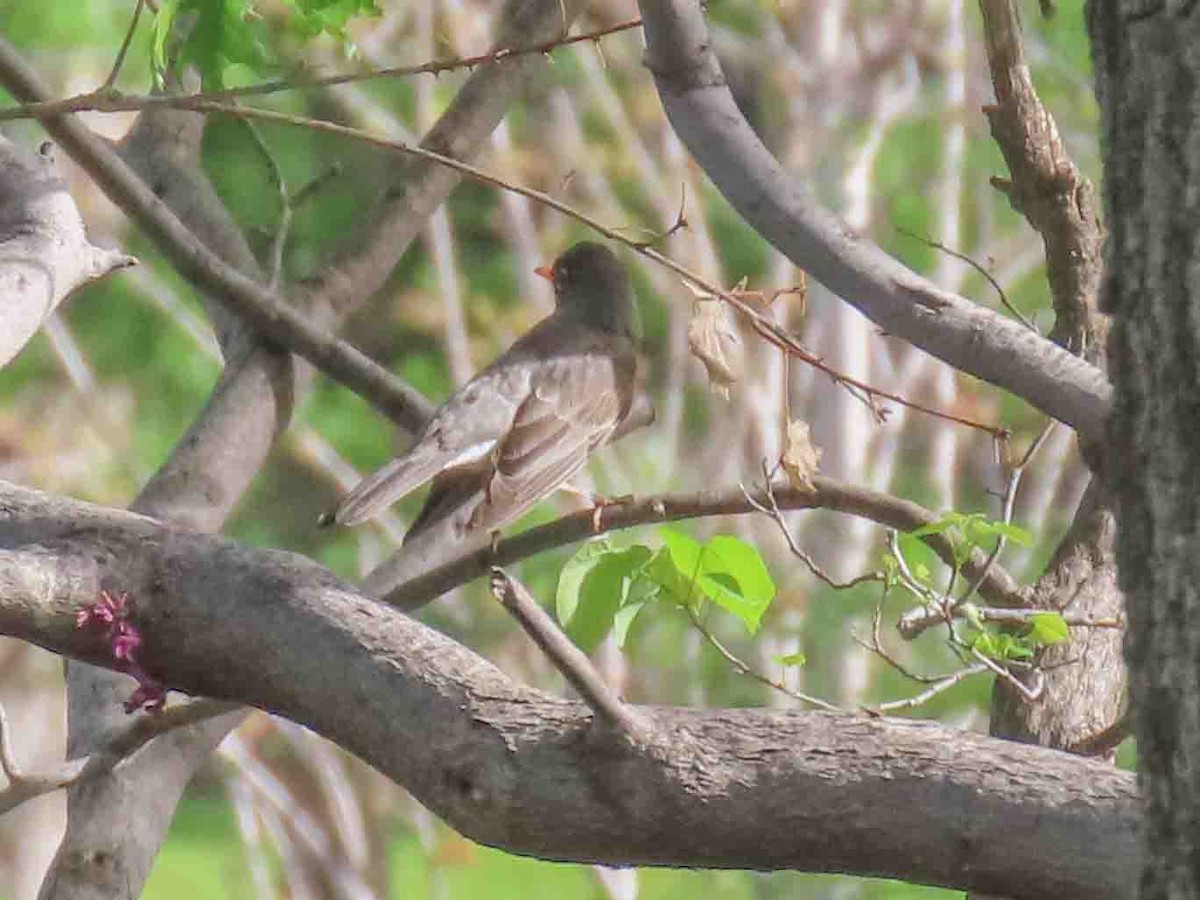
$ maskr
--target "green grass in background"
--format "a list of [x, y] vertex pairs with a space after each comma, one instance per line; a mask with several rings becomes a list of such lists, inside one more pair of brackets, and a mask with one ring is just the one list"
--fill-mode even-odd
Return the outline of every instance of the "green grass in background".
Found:
[[[486, 898], [490, 900], [526, 900], [531, 897], [553, 897], [557, 900], [599, 900], [605, 896], [589, 866], [539, 861], [487, 848], [440, 829], [442, 843], [428, 855], [411, 834], [399, 833], [391, 850], [392, 897], [419, 900], [438, 898]], [[181, 803], [166, 842], [146, 884], [143, 900], [254, 900], [254, 892], [230, 805], [219, 797], [188, 797]], [[639, 874], [639, 900], [690, 900], [697, 897], [714, 897], [723, 900], [801, 900], [828, 897], [834, 889], [849, 880], [861, 883], [860, 900], [958, 900], [962, 893], [877, 879], [847, 879], [842, 876], [703, 870], [642, 869]]]

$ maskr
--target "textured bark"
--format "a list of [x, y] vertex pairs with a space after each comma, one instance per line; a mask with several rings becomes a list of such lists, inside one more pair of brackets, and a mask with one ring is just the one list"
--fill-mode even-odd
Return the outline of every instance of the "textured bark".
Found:
[[996, 94], [996, 104], [985, 108], [994, 140], [1002, 152], [1010, 173], [1010, 180], [993, 179], [993, 184], [1005, 193], [1016, 210], [1022, 214], [1043, 238], [1049, 283], [1056, 319], [1051, 338], [1092, 362], [1101, 363], [1108, 323], [1097, 311], [1102, 262], [1103, 233], [1096, 190], [1070, 158], [1051, 114], [1037, 95], [1024, 56], [1017, 0], [980, 0], [992, 83]]
[[[1036, 93], [1024, 55], [1018, 4], [1013, 0], [980, 0], [989, 66], [997, 103], [985, 108], [994, 138], [1009, 168], [1009, 180], [992, 179], [1042, 237], [1056, 321], [1051, 338], [1103, 368], [1107, 321], [1098, 311], [1104, 237], [1095, 190], [1070, 159], [1053, 118]], [[1111, 758], [1122, 731], [1118, 726], [1126, 687], [1121, 631], [1075, 627], [1066, 643], [1043, 649], [1036, 660], [1044, 671], [1044, 689], [1037, 701], [1030, 701], [1007, 682], [995, 681], [989, 730], [994, 736]], [[1027, 594], [1027, 606], [1093, 618], [1115, 618], [1124, 613], [1124, 600], [1118, 586], [1114, 553], [1115, 524], [1103, 487], [1094, 481], [1076, 512], [1073, 524], [1041, 577]]]
[[846, 714], [635, 707], [647, 736], [635, 743], [594, 726], [588, 708], [523, 687], [454, 641], [374, 602], [300, 555], [245, 548], [231, 541], [163, 528], [149, 519], [14, 488], [0, 490], [0, 631], [65, 654], [97, 661], [105, 651], [93, 635], [75, 627], [75, 612], [104, 588], [131, 592], [148, 668], [182, 690], [259, 706], [309, 726], [396, 780], [453, 827], [484, 843], [545, 858], [622, 865], [665, 865], [852, 872], [1049, 900], [1129, 898], [1133, 887], [1138, 809], [1132, 776], [1101, 763], [925, 723]]
[[1200, 471], [1200, 149], [1200, 11], [1195, 2], [1095, 0], [1089, 10], [1106, 167], [1105, 200], [1110, 233], [1102, 300], [1113, 321], [1108, 350], [1116, 390], [1106, 471], [1118, 513], [1117, 555], [1121, 585], [1129, 601], [1129, 636], [1126, 649], [1139, 754], [1140, 783], [1146, 804], [1141, 898], [1194, 898], [1200, 894]]
[[[1094, 738], [1110, 729], [1120, 719], [1126, 681], [1122, 653], [1122, 633], [1116, 629], [1074, 628], [1067, 642], [1043, 649], [1037, 660], [1044, 669], [1044, 691], [1040, 700], [1029, 702], [1007, 683], [998, 680], [994, 688], [991, 727], [992, 735], [1067, 750], [1086, 750]], [[1113, 618], [1124, 614], [1124, 600], [1118, 586], [1114, 555], [1115, 523], [1111, 510], [1098, 499], [1103, 489], [1094, 482], [1081, 504], [1074, 523], [1045, 572], [1029, 594], [1029, 606], [1083, 616]], [[1111, 759], [1115, 747], [1107, 745], [1090, 753]]]

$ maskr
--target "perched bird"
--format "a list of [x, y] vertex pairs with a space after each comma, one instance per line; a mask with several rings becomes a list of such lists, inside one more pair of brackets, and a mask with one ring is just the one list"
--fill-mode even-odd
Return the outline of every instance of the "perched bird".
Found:
[[458, 389], [436, 412], [413, 446], [352, 489], [325, 520], [350, 525], [365, 521], [432, 479], [431, 493], [404, 540], [406, 549], [416, 537], [431, 531], [450, 532], [439, 537], [459, 538], [470, 532], [487, 534], [512, 520], [567, 481], [583, 467], [590, 452], [610, 439], [629, 415], [634, 396], [637, 364], [634, 299], [629, 277], [613, 253], [599, 243], [581, 242], [564, 253], [549, 267], [536, 270], [553, 282], [557, 308], [469, 382]]

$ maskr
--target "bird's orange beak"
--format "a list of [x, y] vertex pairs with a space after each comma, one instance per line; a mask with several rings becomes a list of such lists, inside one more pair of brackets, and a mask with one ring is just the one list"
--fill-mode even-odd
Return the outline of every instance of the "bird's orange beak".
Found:
[[534, 273], [547, 280], [553, 283], [554, 279], [553, 273], [551, 267], [543, 265], [534, 269]]

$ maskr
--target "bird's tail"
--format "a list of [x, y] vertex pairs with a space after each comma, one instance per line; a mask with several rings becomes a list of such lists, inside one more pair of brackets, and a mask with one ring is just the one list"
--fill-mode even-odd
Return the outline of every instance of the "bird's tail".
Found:
[[322, 517], [323, 524], [356, 525], [371, 518], [421, 485], [435, 474], [438, 460], [405, 456], [393, 460], [365, 479], [343, 497], [333, 512]]

